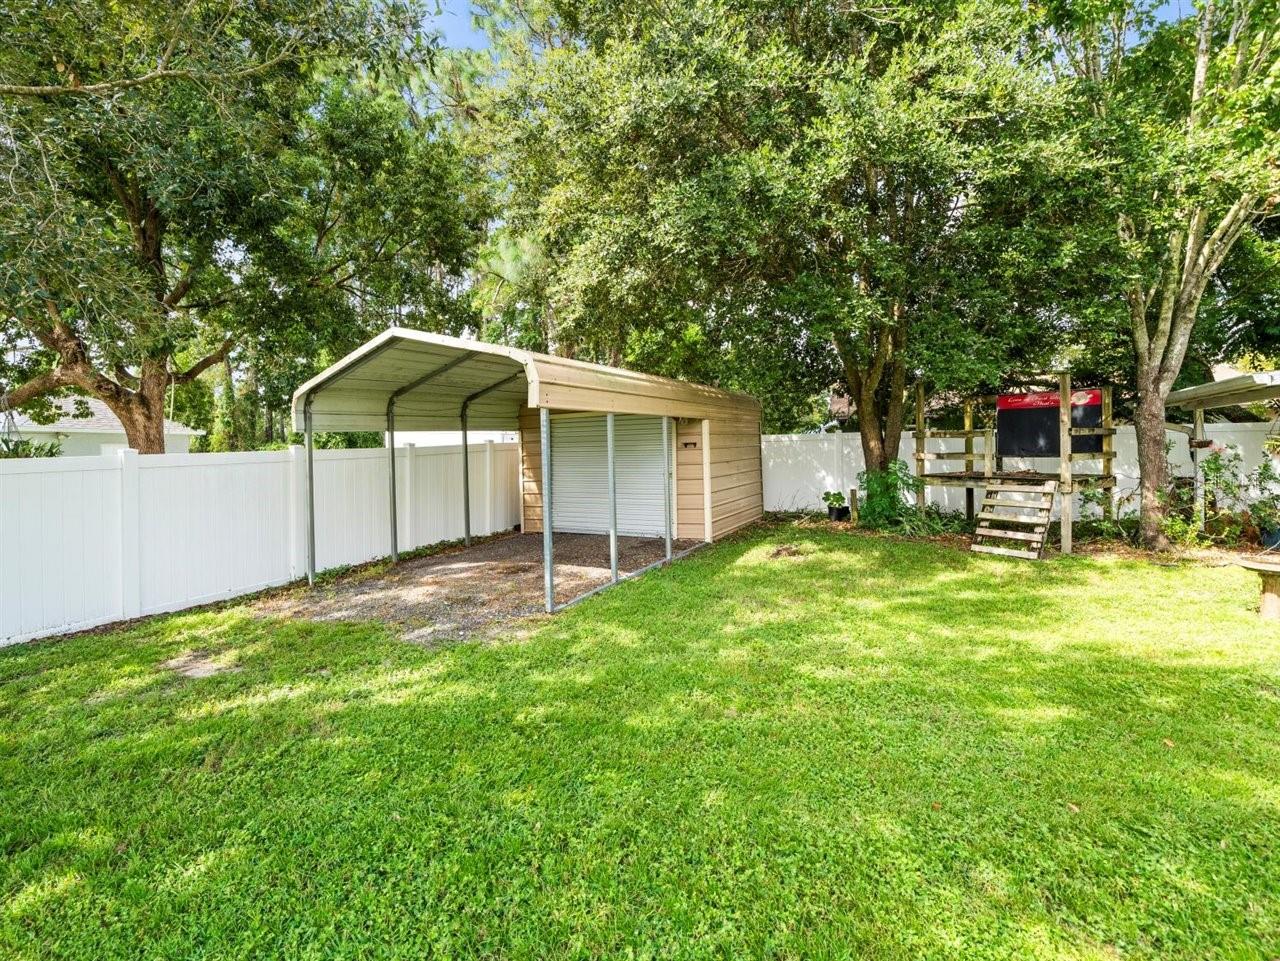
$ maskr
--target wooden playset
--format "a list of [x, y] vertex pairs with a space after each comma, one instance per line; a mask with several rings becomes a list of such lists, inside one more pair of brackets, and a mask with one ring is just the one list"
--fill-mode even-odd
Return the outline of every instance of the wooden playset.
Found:
[[[963, 405], [963, 430], [929, 430], [924, 386], [916, 384], [915, 471], [923, 483], [917, 497], [920, 510], [926, 509], [926, 486], [965, 487], [967, 515], [973, 519], [976, 488], [984, 489], [972, 551], [1034, 560], [1043, 556], [1055, 495], [1060, 495], [1061, 551], [1068, 554], [1072, 552], [1073, 495], [1077, 490], [1104, 490], [1103, 516], [1113, 516], [1116, 480], [1111, 388], [1072, 391], [1070, 374], [1057, 374], [1057, 391], [1028, 391], [966, 400]], [[1028, 458], [1057, 460], [1057, 471], [1006, 469], [1006, 460]], [[977, 404], [995, 405], [995, 419], [982, 428], [974, 427]], [[962, 450], [929, 450], [928, 440], [963, 440]], [[964, 462], [963, 470], [927, 471], [930, 462]], [[1076, 472], [1076, 463], [1100, 462], [1100, 473]]]

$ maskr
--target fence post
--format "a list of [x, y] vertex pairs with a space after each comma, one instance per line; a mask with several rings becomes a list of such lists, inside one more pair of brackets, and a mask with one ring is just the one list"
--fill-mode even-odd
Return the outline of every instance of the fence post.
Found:
[[486, 505], [485, 524], [485, 534], [493, 534], [495, 530], [494, 515], [495, 484], [494, 463], [494, 440], [485, 440], [484, 472], [485, 480], [485, 501]]
[[829, 439], [833, 441], [832, 445], [834, 453], [833, 490], [837, 492], [844, 492], [846, 485], [846, 481], [843, 460], [843, 452], [839, 431], [835, 433], [822, 435], [824, 444]]
[[413, 470], [413, 465], [417, 460], [417, 448], [415, 444], [404, 444], [404, 479], [402, 499], [404, 503], [404, 510], [398, 513], [404, 520], [404, 550], [412, 550], [421, 546], [417, 541], [417, 533], [413, 528]]
[[117, 451], [121, 469], [120, 482], [120, 599], [121, 617], [127, 620], [141, 615], [140, 567], [140, 503], [139, 454], [134, 448]]
[[290, 577], [296, 579], [304, 576], [306, 572], [306, 488], [306, 473], [305, 448], [300, 445], [290, 445], [289, 450], [288, 475], [288, 506]]

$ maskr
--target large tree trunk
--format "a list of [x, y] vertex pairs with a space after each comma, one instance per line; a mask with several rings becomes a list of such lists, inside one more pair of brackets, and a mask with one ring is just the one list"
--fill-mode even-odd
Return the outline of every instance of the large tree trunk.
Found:
[[165, 393], [169, 378], [165, 358], [153, 358], [143, 359], [136, 389], [105, 400], [123, 424], [130, 447], [142, 454], [161, 454], [165, 452]]
[[[1137, 282], [1126, 292], [1135, 354], [1139, 401], [1134, 420], [1138, 446], [1140, 474], [1140, 536], [1143, 546], [1152, 550], [1168, 550], [1169, 542], [1163, 530], [1167, 501], [1168, 470], [1164, 448], [1167, 398], [1182, 368], [1205, 287], [1243, 228], [1242, 211], [1248, 209], [1250, 198], [1244, 198], [1234, 206], [1211, 236], [1206, 237], [1207, 212], [1195, 208], [1188, 217], [1188, 228], [1170, 230], [1158, 282], [1146, 289]], [[1132, 229], [1122, 223], [1121, 236], [1132, 236]]]
[[1140, 388], [1138, 403], [1134, 415], [1140, 477], [1140, 538], [1143, 545], [1152, 550], [1167, 550], [1170, 545], [1164, 530], [1168, 465], [1165, 449], [1165, 398], [1157, 384], [1148, 384]]
[[155, 390], [145, 392], [141, 389], [118, 398], [103, 399], [123, 424], [129, 446], [142, 454], [163, 454], [165, 449], [164, 393], [163, 386], [155, 397]]
[[907, 375], [904, 360], [906, 333], [900, 308], [894, 308], [895, 327], [884, 329], [872, 339], [869, 356], [865, 364], [861, 363], [852, 336], [845, 334], [836, 335], [834, 343], [844, 371], [846, 384], [858, 418], [860, 439], [866, 469], [870, 471], [884, 471], [898, 458], [905, 415], [905, 394]]

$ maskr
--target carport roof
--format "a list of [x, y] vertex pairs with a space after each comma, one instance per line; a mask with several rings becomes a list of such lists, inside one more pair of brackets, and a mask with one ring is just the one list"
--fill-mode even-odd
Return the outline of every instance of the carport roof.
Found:
[[395, 327], [380, 334], [298, 388], [293, 397], [293, 418], [296, 429], [303, 429], [305, 406], [310, 402], [314, 429], [329, 431], [384, 430], [389, 406], [394, 397], [396, 429], [409, 430], [457, 429], [463, 403], [469, 399], [468, 426], [475, 429], [517, 429], [520, 407], [697, 418], [724, 417], [760, 409], [757, 400], [746, 394], [472, 340]]

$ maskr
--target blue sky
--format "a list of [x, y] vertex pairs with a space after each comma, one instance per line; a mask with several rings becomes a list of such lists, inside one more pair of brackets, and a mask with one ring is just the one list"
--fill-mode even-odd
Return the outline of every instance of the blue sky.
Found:
[[485, 35], [472, 26], [471, 8], [469, 0], [441, 0], [442, 13], [435, 19], [435, 26], [442, 34], [443, 42], [446, 47], [480, 49], [488, 45]]
[[[489, 46], [484, 33], [473, 28], [470, 0], [441, 0], [441, 13], [435, 19], [435, 27], [442, 32], [444, 45], [453, 48], [466, 48], [479, 49]], [[1171, 19], [1193, 13], [1193, 0], [1165, 0], [1158, 13], [1161, 19]]]

